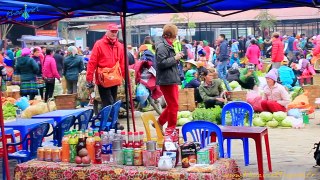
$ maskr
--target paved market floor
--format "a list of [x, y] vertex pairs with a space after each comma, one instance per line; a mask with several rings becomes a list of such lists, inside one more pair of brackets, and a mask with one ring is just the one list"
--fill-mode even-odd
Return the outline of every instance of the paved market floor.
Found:
[[[282, 129], [278, 128], [274, 129], [269, 129], [269, 137], [271, 153], [273, 172], [271, 173], [268, 172], [264, 142], [263, 140], [264, 165], [265, 179], [296, 180], [320, 180], [320, 168], [314, 168], [315, 162], [313, 158], [313, 149], [314, 143], [320, 141], [320, 126], [315, 124], [320, 123], [320, 111], [317, 111], [315, 119], [310, 119], [310, 125], [308, 125], [303, 129]], [[244, 166], [242, 142], [241, 140], [232, 140], [232, 158], [236, 159], [244, 175], [244, 179], [254, 180], [257, 179], [257, 166], [255, 149], [255, 145], [254, 141], [250, 140], [250, 166]], [[138, 130], [144, 130], [143, 124], [138, 115], [137, 114], [136, 125]], [[11, 177], [13, 176], [13, 172], [16, 162], [14, 161], [10, 161]], [[126, 127], [126, 120], [121, 118], [120, 123]], [[2, 180], [2, 167], [0, 170], [0, 177]]]

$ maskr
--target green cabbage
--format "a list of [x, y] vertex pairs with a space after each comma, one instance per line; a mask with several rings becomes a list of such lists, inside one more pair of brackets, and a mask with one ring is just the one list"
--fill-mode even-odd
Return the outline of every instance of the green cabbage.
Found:
[[236, 81], [231, 81], [233, 82], [229, 83], [229, 86], [233, 89], [234, 89], [240, 86], [240, 84]]
[[189, 119], [191, 118], [180, 118], [178, 121], [178, 125], [181, 126], [182, 126], [187, 123], [193, 121]]
[[295, 118], [293, 117], [288, 117], [290, 116], [286, 117], [281, 123], [281, 126], [286, 127], [292, 127], [292, 123]]
[[192, 113], [189, 111], [182, 111], [180, 112], [181, 118], [187, 118], [192, 117]]
[[227, 112], [227, 113], [225, 117], [225, 121], [226, 125], [231, 126], [232, 122], [232, 118], [230, 112]]
[[269, 112], [261, 112], [260, 114], [260, 118], [265, 122], [271, 121], [273, 118], [273, 114]]
[[288, 115], [284, 112], [280, 111], [278, 112], [274, 112], [273, 114], [273, 118], [279, 122], [279, 123], [284, 120], [287, 116]]
[[273, 127], [274, 128], [278, 126], [279, 124], [279, 122], [275, 120], [271, 120], [273, 121], [268, 121], [266, 125], [269, 127]]
[[259, 117], [257, 117], [253, 119], [253, 125], [255, 126], [264, 127], [265, 126], [265, 122]]

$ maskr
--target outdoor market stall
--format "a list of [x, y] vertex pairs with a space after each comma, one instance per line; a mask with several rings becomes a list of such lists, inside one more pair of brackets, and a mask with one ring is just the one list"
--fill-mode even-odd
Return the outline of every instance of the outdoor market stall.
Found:
[[[30, 20], [48, 20], [53, 19], [50, 23], [55, 22], [64, 18], [68, 18], [92, 15], [107, 14], [120, 15], [122, 18], [122, 23], [124, 42], [126, 47], [126, 38], [125, 33], [126, 23], [126, 17], [129, 16], [142, 13], [156, 13], [154, 12], [162, 13], [183, 12], [187, 11], [189, 12], [200, 11], [222, 16], [225, 16], [253, 9], [266, 8], [282, 8], [303, 6], [314, 7], [318, 7], [318, 1], [310, 0], [282, 1], [270, 1], [260, 0], [258, 1], [254, 0], [240, 1], [236, 2], [231, 0], [218, 0], [198, 1], [178, 0], [169, 2], [165, 1], [160, 2], [156, 1], [140, 2], [134, 0], [112, 1], [108, 1], [108, 2], [100, 0], [88, 1], [71, 1], [65, 2], [53, 0], [49, 1], [40, 1], [26, 0], [22, 1], [14, 0], [9, 1], [7, 0], [1, 0], [2, 8], [0, 11], [0, 24], [8, 23], [23, 24], [21, 21]], [[0, 106], [0, 115], [1, 119], [0, 121], [2, 136], [4, 137], [2, 106]], [[9, 173], [6, 148], [4, 148], [4, 156], [7, 175]], [[30, 6], [37, 6], [39, 10], [27, 11], [26, 4]], [[128, 94], [131, 94], [130, 85], [126, 84], [129, 89], [127, 93], [127, 108], [129, 108], [129, 99]], [[12, 13], [8, 15], [8, 10], [20, 11], [23, 13]], [[239, 10], [239, 11], [223, 13], [218, 11], [223, 11], [225, 10]], [[126, 73], [126, 82], [130, 82], [129, 80], [128, 73]], [[3, 146], [7, 145], [3, 137], [3, 139]], [[133, 105], [131, 97], [131, 106]], [[129, 128], [129, 120], [128, 122], [128, 130]], [[127, 67], [125, 72], [128, 72]], [[134, 118], [134, 113], [131, 114]], [[126, 58], [126, 52], [125, 54], [125, 60]]]

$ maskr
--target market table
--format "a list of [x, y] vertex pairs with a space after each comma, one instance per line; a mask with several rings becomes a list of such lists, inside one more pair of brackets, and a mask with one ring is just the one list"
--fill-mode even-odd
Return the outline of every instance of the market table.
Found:
[[[12, 128], [12, 129], [20, 131], [21, 139], [22, 139], [26, 136], [30, 129], [34, 128], [36, 126], [41, 123], [45, 123], [45, 122], [49, 123], [53, 125], [54, 124], [54, 120], [51, 118], [43, 118], [39, 119], [18, 119], [15, 121], [8, 122], [4, 123], [4, 127], [8, 128]], [[26, 145], [26, 141], [24, 144], [23, 142], [23, 148], [25, 148], [27, 144]]]
[[264, 137], [265, 141], [266, 149], [268, 164], [269, 172], [272, 172], [271, 158], [270, 153], [269, 141], [268, 134], [268, 129], [265, 127], [249, 127], [243, 126], [245, 127], [237, 126], [220, 126], [222, 133], [224, 138], [250, 138], [254, 139], [256, 146], [257, 162], [258, 166], [259, 178], [260, 180], [264, 179], [263, 163], [262, 144], [262, 137]]
[[134, 179], [204, 179], [208, 180], [209, 179], [214, 180], [212, 179], [226, 180], [233, 179], [230, 177], [240, 177], [241, 173], [239, 168], [236, 163], [234, 159], [219, 159], [214, 165], [216, 168], [210, 173], [188, 173], [186, 168], [177, 167], [169, 171], [160, 171], [155, 167], [133, 166], [125, 166], [101, 164], [94, 164], [88, 167], [76, 167], [77, 164], [48, 162], [33, 160], [25, 163], [19, 164], [15, 167], [14, 174], [14, 179], [86, 179], [95, 180], [99, 179], [103, 180], [112, 179], [119, 179], [121, 180]]
[[53, 111], [46, 113], [38, 115], [32, 117], [33, 119], [38, 118], [53, 118], [56, 123], [59, 123], [62, 119], [72, 115], [76, 117], [82, 113], [83, 112], [87, 110], [89, 110], [85, 108], [80, 108], [82, 109], [77, 109], [63, 110], [59, 110]]

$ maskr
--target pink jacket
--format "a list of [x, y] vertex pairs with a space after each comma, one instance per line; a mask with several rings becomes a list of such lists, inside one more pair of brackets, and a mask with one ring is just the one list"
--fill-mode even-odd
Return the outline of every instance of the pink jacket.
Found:
[[249, 60], [249, 62], [256, 65], [259, 64], [260, 51], [260, 47], [259, 49], [258, 45], [250, 45], [247, 50], [246, 55], [246, 56]]
[[264, 88], [264, 95], [263, 100], [266, 100], [275, 101], [281, 105], [287, 108], [287, 107], [290, 102], [290, 98], [289, 94], [285, 88], [285, 87], [277, 83], [271, 88], [267, 85]]
[[43, 77], [48, 78], [55, 78], [60, 79], [60, 76], [57, 70], [56, 62], [52, 55], [47, 55], [45, 58], [44, 63], [42, 68], [43, 76]]

